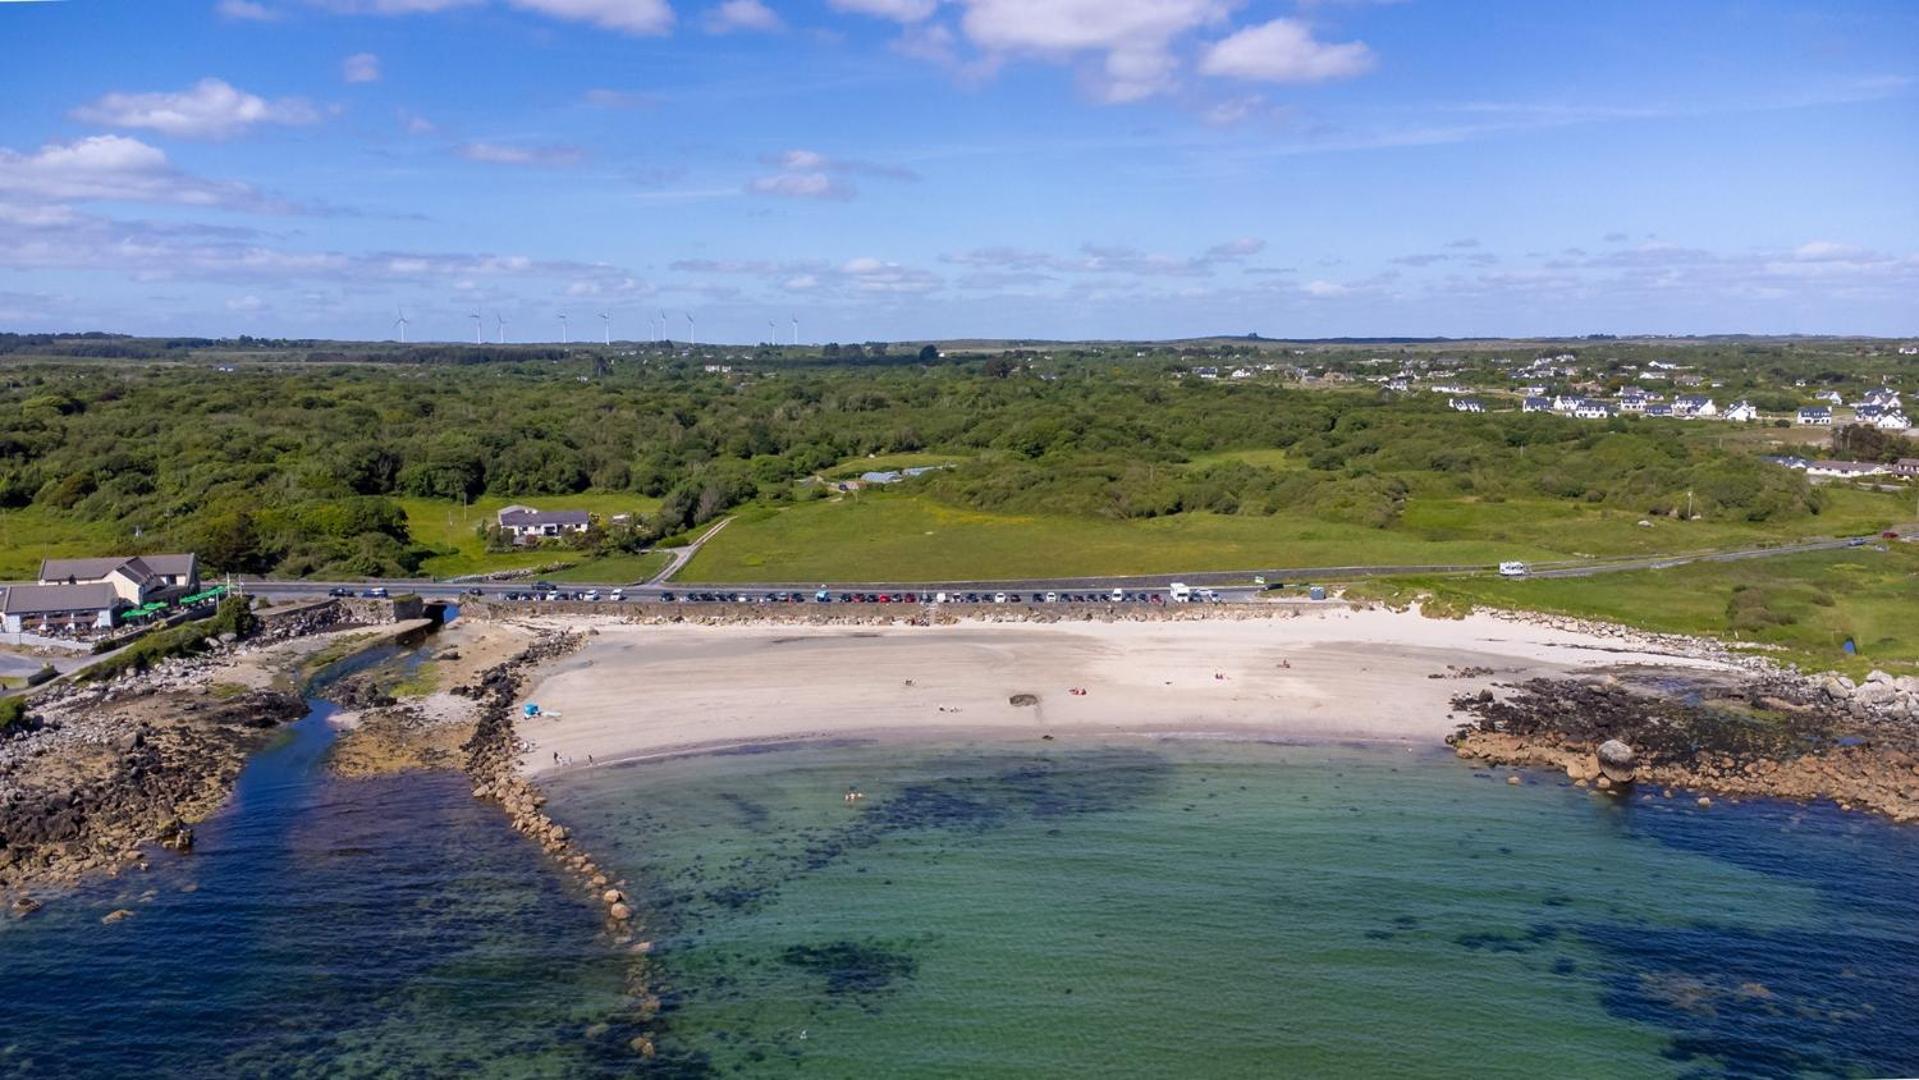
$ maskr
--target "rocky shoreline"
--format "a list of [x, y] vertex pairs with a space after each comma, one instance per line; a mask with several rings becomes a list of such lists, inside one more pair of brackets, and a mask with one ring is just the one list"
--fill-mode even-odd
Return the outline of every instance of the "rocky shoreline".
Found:
[[578, 885], [604, 907], [610, 939], [627, 954], [625, 985], [629, 1011], [616, 1020], [630, 1049], [642, 1057], [653, 1058], [656, 1049], [647, 1029], [662, 1005], [653, 991], [648, 959], [653, 943], [640, 939], [637, 914], [628, 901], [624, 880], [615, 880], [575, 840], [568, 829], [545, 814], [546, 795], [519, 773], [518, 758], [527, 749], [517, 733], [515, 706], [527, 674], [537, 666], [577, 650], [585, 640], [579, 633], [549, 632], [512, 659], [485, 672], [474, 684], [455, 687], [452, 692], [476, 701], [478, 716], [472, 736], [465, 745], [464, 771], [474, 783], [473, 796], [498, 803], [514, 829], [538, 844]]
[[246, 691], [228, 696], [178, 689], [111, 687], [68, 692], [35, 706], [36, 730], [0, 745], [0, 892], [9, 893], [14, 913], [23, 914], [39, 906], [23, 889], [67, 886], [96, 871], [111, 875], [144, 863], [143, 848], [153, 844], [183, 852], [193, 845], [193, 826], [222, 805], [248, 756], [268, 739], [272, 728], [305, 715], [306, 703], [296, 695], [268, 690]]
[[1722, 796], [1830, 800], [1844, 810], [1870, 810], [1899, 822], [1919, 822], [1919, 680], [1876, 672], [1860, 685], [1839, 676], [1806, 677], [1774, 670], [1726, 682], [1644, 678], [1642, 672], [1595, 679], [1537, 679], [1510, 689], [1504, 696], [1487, 691], [1454, 699], [1454, 709], [1473, 717], [1447, 739], [1460, 758], [1497, 765], [1562, 770], [1575, 784], [1619, 796], [1671, 797], [1676, 790]]
[[0, 894], [17, 917], [36, 911], [42, 902], [28, 890], [64, 889], [94, 874], [114, 875], [147, 865], [147, 851], [156, 846], [183, 853], [193, 844], [193, 827], [224, 804], [249, 756], [268, 741], [274, 728], [306, 715], [308, 704], [297, 690], [300, 649], [325, 635], [391, 619], [391, 609], [324, 601], [259, 611], [255, 631], [243, 641], [230, 635], [206, 642], [200, 653], [165, 660], [144, 671], [97, 682], [62, 681], [29, 698], [30, 729], [0, 742]]

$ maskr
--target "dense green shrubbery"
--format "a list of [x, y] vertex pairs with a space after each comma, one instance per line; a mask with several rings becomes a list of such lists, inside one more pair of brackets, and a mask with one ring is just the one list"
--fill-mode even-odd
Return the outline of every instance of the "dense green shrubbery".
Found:
[[[1086, 365], [1045, 381], [1010, 362], [997, 369], [951, 363], [784, 369], [776, 376], [728, 380], [694, 374], [685, 364], [596, 366], [585, 383], [554, 356], [460, 356], [439, 367], [302, 365], [223, 373], [195, 367], [14, 367], [0, 386], [0, 508], [31, 505], [200, 552], [213, 571], [396, 576], [414, 573], [428, 552], [413, 541], [395, 497], [528, 498], [593, 490], [628, 491], [662, 500], [655, 515], [592, 537], [603, 549], [632, 550], [703, 525], [746, 501], [795, 499], [795, 481], [866, 455], [931, 450], [966, 458], [963, 467], [918, 481], [946, 502], [988, 510], [1139, 518], [1191, 512], [1267, 514], [1301, 508], [1330, 520], [1389, 527], [1411, 496], [1570, 499], [1649, 514], [1696, 511], [1762, 521], [1818, 512], [1821, 501], [1800, 474], [1713, 450], [1667, 426], [1622, 420], [1602, 426], [1545, 415], [1460, 415], [1433, 399], [1397, 400], [1367, 391], [1304, 391], [1269, 382], [1171, 381], [1159, 363]], [[1249, 448], [1285, 448], [1286, 469], [1226, 460], [1195, 468], [1193, 457]]]
[[16, 696], [0, 698], [0, 739], [28, 727], [29, 723], [26, 699]]

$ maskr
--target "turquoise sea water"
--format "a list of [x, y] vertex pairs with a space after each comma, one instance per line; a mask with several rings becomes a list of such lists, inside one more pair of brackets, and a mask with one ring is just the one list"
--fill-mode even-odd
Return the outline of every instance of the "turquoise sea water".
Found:
[[[660, 1044], [685, 1065], [744, 1075], [1434, 1076], [1912, 1074], [1919, 1058], [1919, 832], [1833, 811], [1775, 804], [1697, 808], [1688, 801], [1619, 802], [1540, 777], [1517, 789], [1445, 757], [1394, 750], [1187, 742], [1066, 745], [812, 746], [650, 764], [569, 778], [552, 808], [636, 883], [660, 939], [667, 1018]], [[852, 784], [868, 797], [849, 806], [841, 795]]]
[[[0, 1074], [27, 1076], [1035, 1076], [1649, 1076], [1912, 1075], [1919, 1061], [1919, 832], [1824, 808], [1603, 800], [1542, 776], [1519, 788], [1445, 757], [1385, 749], [1143, 741], [1114, 744], [807, 745], [596, 770], [561, 778], [549, 809], [631, 883], [658, 950], [659, 1059], [645, 1064], [623, 1046], [623, 960], [603, 935], [599, 912], [451, 776], [332, 782], [313, 767], [329, 736], [318, 713], [250, 766], [233, 807], [201, 830], [197, 852], [59, 900], [28, 921], [0, 924]], [[137, 914], [110, 926], [100, 916], [122, 906]]]

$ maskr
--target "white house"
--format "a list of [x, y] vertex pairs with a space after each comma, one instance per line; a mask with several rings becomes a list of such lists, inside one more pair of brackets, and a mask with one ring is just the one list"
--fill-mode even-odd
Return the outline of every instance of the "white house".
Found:
[[511, 537], [515, 544], [537, 543], [543, 540], [584, 533], [590, 528], [591, 516], [587, 511], [541, 511], [529, 506], [513, 505], [499, 510], [498, 525], [502, 533]]
[[1449, 407], [1455, 411], [1473, 413], [1481, 413], [1485, 412], [1484, 404], [1479, 400], [1472, 398], [1450, 398], [1448, 402]]
[[103, 581], [68, 585], [20, 585], [7, 588], [0, 602], [0, 623], [8, 633], [112, 628], [116, 612], [128, 605], [112, 585]]
[[106, 584], [130, 606], [139, 606], [165, 591], [191, 592], [199, 586], [197, 557], [191, 553], [141, 556], [42, 560], [38, 578], [40, 586], [94, 584]]
[[1831, 460], [1818, 460], [1812, 462], [1807, 469], [1808, 477], [1846, 479], [1878, 475], [1885, 475], [1888, 471], [1887, 467], [1879, 463]]
[[1595, 399], [1586, 399], [1580, 401], [1574, 410], [1574, 415], [1581, 419], [1607, 419], [1614, 415], [1613, 407], [1609, 403]]
[[1712, 398], [1702, 395], [1685, 395], [1677, 398], [1674, 403], [1674, 410], [1677, 415], [1687, 418], [1708, 418], [1718, 415], [1719, 410]]
[[1912, 426], [1910, 419], [1901, 411], [1894, 409], [1884, 411], [1874, 422], [1875, 426], [1882, 430], [1897, 431], [1908, 431]]
[[1808, 425], [1831, 426], [1833, 419], [1831, 409], [1827, 407], [1801, 407], [1796, 414], [1796, 423], [1802, 425]]
[[1583, 400], [1574, 396], [1561, 394], [1554, 397], [1551, 404], [1552, 409], [1557, 412], [1568, 413], [1575, 413]]
[[1542, 396], [1527, 396], [1522, 402], [1522, 411], [1528, 413], [1552, 411], [1553, 406], [1552, 399]]
[[1833, 405], [1838, 405], [1843, 404], [1843, 397], [1837, 390], [1826, 390], [1814, 393], [1815, 399]]
[[1725, 412], [1723, 418], [1728, 421], [1737, 422], [1750, 422], [1759, 419], [1759, 410], [1751, 402], [1742, 400], [1729, 406]]
[[1642, 395], [1635, 394], [1631, 395], [1622, 395], [1619, 399], [1619, 408], [1622, 412], [1631, 413], [1643, 413], [1648, 405], [1648, 400]]
[[1902, 403], [1899, 393], [1893, 389], [1885, 387], [1878, 387], [1867, 391], [1857, 404], [1898, 409]]
[[1672, 404], [1652, 404], [1647, 406], [1645, 414], [1648, 418], [1673, 418], [1675, 414]]

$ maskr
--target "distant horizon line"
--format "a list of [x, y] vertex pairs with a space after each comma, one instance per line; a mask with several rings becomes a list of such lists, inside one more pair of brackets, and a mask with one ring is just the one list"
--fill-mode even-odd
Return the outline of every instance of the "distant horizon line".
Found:
[[[1894, 342], [1919, 339], [1919, 330], [1909, 334], [1893, 335], [1841, 332], [1760, 333], [1756, 332], [1657, 333], [1602, 333], [1523, 335], [1351, 335], [1288, 338], [1249, 334], [1213, 334], [1144, 338], [1108, 337], [1057, 338], [1037, 336], [911, 337], [884, 339], [886, 345], [942, 345], [957, 344], [1005, 346], [1038, 345], [1161, 345], [1244, 342], [1280, 345], [1391, 345], [1526, 342], [1588, 343], [1605, 342], [1746, 340], [1819, 340]], [[883, 339], [870, 338], [798, 343], [717, 341], [693, 342], [676, 339], [614, 339], [610, 342], [543, 340], [474, 342], [460, 339], [424, 339], [402, 342], [392, 338], [300, 337], [258, 335], [148, 334], [101, 330], [28, 331], [0, 330], [0, 336], [66, 339], [101, 338], [165, 341], [249, 342], [324, 345], [382, 346], [397, 349], [433, 346], [496, 348], [557, 346], [601, 349], [623, 345], [690, 345], [696, 348], [820, 348], [830, 344], [859, 345]]]

